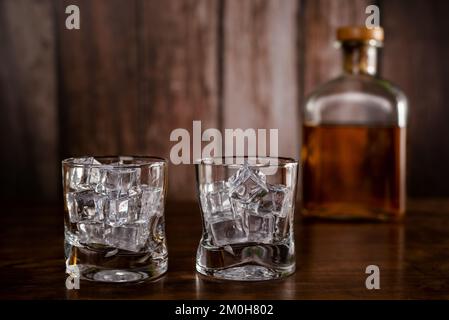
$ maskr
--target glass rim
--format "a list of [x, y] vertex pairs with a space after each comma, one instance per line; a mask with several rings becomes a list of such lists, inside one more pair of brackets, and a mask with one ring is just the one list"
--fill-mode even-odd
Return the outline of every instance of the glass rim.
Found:
[[[241, 163], [236, 162], [237, 159], [243, 160], [247, 159], [262, 160], [266, 160], [268, 163], [253, 164], [249, 163], [249, 167], [284, 167], [292, 165], [299, 165], [299, 161], [292, 158], [286, 157], [257, 156], [224, 156], [220, 157], [209, 157], [198, 159], [195, 164], [197, 166], [204, 165], [217, 166], [234, 167], [238, 168], [242, 165], [244, 161], [241, 161]], [[231, 162], [226, 162], [230, 159], [234, 160]]]
[[[62, 165], [67, 165], [71, 167], [81, 167], [104, 168], [137, 168], [154, 165], [167, 165], [168, 161], [164, 158], [155, 156], [147, 156], [125, 155], [114, 155], [98, 156], [87, 155], [67, 158], [61, 161]], [[98, 164], [91, 164], [75, 163], [74, 161], [78, 159], [89, 158], [91, 157], [97, 160], [106, 159], [115, 159], [120, 160], [121, 158], [125, 158], [122, 160], [135, 161], [142, 161], [137, 163], [111, 164], [104, 163]]]

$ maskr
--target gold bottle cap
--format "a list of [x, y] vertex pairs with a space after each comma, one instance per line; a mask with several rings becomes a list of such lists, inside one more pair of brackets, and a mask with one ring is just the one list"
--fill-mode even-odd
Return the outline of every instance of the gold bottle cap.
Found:
[[384, 38], [384, 31], [382, 27], [376, 27], [368, 28], [364, 26], [344, 26], [346, 27], [341, 27], [337, 29], [337, 40], [342, 41], [367, 41], [374, 40], [379, 42], [383, 42]]

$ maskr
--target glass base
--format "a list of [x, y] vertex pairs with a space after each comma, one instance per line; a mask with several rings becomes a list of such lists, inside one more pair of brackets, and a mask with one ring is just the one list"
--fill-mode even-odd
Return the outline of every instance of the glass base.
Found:
[[294, 273], [295, 271], [295, 266], [293, 265], [291, 266], [289, 271], [285, 270], [277, 270], [257, 265], [249, 265], [238, 267], [234, 267], [222, 270], [208, 269], [196, 264], [196, 270], [203, 275], [223, 280], [244, 281], [261, 281], [278, 279], [286, 277]]
[[159, 265], [158, 271], [150, 267], [147, 268], [127, 270], [115, 269], [102, 269], [97, 267], [79, 266], [81, 270], [80, 277], [83, 280], [93, 281], [97, 282], [118, 283], [123, 283], [138, 282], [156, 279], [163, 275], [167, 270], [167, 265], [160, 267]]
[[163, 275], [168, 270], [168, 261], [166, 252], [161, 255], [156, 255], [155, 253], [145, 252], [136, 253], [112, 248], [101, 248], [79, 247], [66, 243], [66, 265], [72, 269], [75, 265], [81, 279], [91, 281], [113, 283], [126, 283], [153, 280]]
[[218, 279], [240, 281], [260, 281], [277, 279], [289, 276], [295, 272], [295, 265], [294, 244], [292, 241], [276, 244], [248, 243], [227, 245], [223, 247], [208, 246], [204, 240], [198, 248], [197, 256], [196, 269], [201, 274]]

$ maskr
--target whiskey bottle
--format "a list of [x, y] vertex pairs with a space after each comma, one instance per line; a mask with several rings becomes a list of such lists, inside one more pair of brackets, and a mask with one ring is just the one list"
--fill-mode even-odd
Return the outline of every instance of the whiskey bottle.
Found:
[[337, 30], [337, 36], [343, 52], [343, 75], [318, 87], [306, 100], [304, 109], [303, 140], [301, 155], [303, 166], [303, 215], [307, 217], [318, 217], [340, 219], [399, 220], [405, 213], [405, 204], [406, 126], [408, 109], [406, 97], [396, 86], [377, 76], [378, 62], [378, 52], [383, 43], [384, 33], [382, 28], [342, 27]]

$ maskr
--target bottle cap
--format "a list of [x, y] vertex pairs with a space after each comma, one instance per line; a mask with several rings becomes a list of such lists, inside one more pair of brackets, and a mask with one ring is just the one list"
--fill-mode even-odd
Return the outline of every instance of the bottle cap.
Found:
[[384, 31], [382, 27], [376, 27], [368, 28], [364, 26], [344, 26], [346, 27], [341, 27], [337, 29], [337, 39], [340, 41], [367, 41], [374, 40], [379, 42], [383, 42], [384, 38]]

